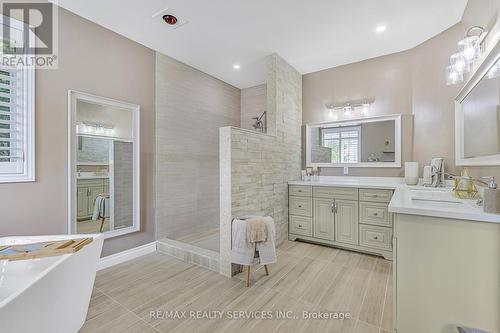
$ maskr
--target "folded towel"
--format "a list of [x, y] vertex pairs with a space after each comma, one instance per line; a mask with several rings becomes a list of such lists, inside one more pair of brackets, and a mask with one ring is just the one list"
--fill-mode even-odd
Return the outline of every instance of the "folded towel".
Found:
[[267, 230], [267, 237], [266, 241], [254, 243], [249, 242], [247, 239], [247, 235], [248, 221], [242, 220], [237, 218], [233, 220], [232, 227], [232, 238], [231, 261], [232, 263], [244, 265], [252, 265], [254, 260], [255, 252], [259, 252], [259, 258], [260, 264], [268, 264], [275, 263], [277, 260], [274, 235], [275, 231], [274, 221], [271, 217], [257, 218], [263, 221]]
[[246, 265], [250, 265], [253, 263], [255, 251], [255, 244], [248, 242], [246, 237], [247, 225], [246, 220], [234, 219], [232, 223], [232, 239], [231, 258], [231, 262], [237, 264]]
[[258, 218], [255, 218], [247, 220], [246, 237], [248, 242], [252, 243], [263, 242], [267, 240], [268, 235], [267, 231], [267, 227], [265, 223], [262, 219]]
[[109, 211], [110, 211], [109, 207], [109, 203], [110, 199], [104, 196], [97, 196], [95, 201], [94, 204], [94, 209], [93, 213], [92, 220], [96, 221], [102, 218], [109, 218], [110, 216]]
[[277, 262], [276, 248], [275, 241], [275, 227], [273, 218], [268, 216], [263, 218], [263, 220], [267, 227], [268, 233], [268, 239], [264, 242], [256, 243], [256, 249], [259, 253], [259, 260], [261, 265], [275, 263]]

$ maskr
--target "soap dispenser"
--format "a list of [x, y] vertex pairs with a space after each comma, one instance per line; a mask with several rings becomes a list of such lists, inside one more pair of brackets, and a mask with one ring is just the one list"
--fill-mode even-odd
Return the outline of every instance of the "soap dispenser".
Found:
[[484, 179], [489, 179], [488, 188], [484, 190], [484, 196], [483, 194], [484, 199], [483, 203], [484, 207], [484, 212], [489, 213], [494, 213], [496, 214], [500, 213], [500, 196], [499, 191], [495, 182], [495, 177], [481, 177]]

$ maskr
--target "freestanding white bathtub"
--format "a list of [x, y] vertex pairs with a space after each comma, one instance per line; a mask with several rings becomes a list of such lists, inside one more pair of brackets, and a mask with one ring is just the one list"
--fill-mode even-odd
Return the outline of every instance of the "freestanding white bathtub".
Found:
[[86, 235], [34, 236], [0, 238], [0, 245], [23, 244], [74, 238], [93, 237], [93, 241], [76, 253], [59, 256], [36, 259], [15, 261], [0, 260], [0, 331], [11, 333], [77, 333], [82, 326], [86, 317], [103, 243], [103, 236], [98, 234]]

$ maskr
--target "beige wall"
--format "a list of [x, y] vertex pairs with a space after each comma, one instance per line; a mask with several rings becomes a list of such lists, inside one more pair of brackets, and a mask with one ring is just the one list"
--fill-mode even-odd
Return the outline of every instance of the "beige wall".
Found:
[[[106, 240], [104, 246], [103, 255], [107, 255], [150, 242], [154, 240], [154, 81], [154, 55], [153, 51], [73, 14], [59, 8], [59, 70], [37, 70], [36, 75], [36, 183], [0, 184], [1, 219], [0, 228], [0, 235], [67, 234], [67, 89], [77, 90], [141, 105], [141, 232]], [[124, 75], [133, 79], [124, 81]]]
[[254, 117], [260, 117], [266, 109], [266, 97], [267, 91], [266, 84], [262, 84], [254, 87], [246, 88], [241, 90], [241, 123], [240, 127], [246, 129], [255, 130], [252, 125], [256, 123], [255, 122]]
[[156, 179], [157, 186], [156, 197], [156, 239], [166, 238], [178, 239], [187, 235], [219, 227], [219, 171], [218, 167], [219, 127], [228, 126], [240, 126], [240, 90], [211, 76], [164, 55], [157, 54], [156, 63], [156, 111], [156, 154], [157, 158]]
[[[402, 123], [403, 150], [402, 155], [403, 162], [411, 160], [413, 141], [412, 108], [412, 97], [410, 56], [408, 52], [399, 53], [333, 68], [309, 74], [303, 76], [303, 125], [311, 122], [332, 121], [325, 105], [333, 103], [344, 103], [349, 101], [372, 98], [376, 100], [370, 110], [370, 115], [403, 114]], [[349, 175], [358, 176], [403, 176], [403, 168], [349, 168]], [[342, 175], [342, 168], [322, 168], [321, 175]], [[342, 113], [336, 113], [339, 119], [345, 118]], [[363, 115], [354, 113], [351, 117], [360, 117]]]
[[[455, 166], [454, 139], [454, 100], [461, 86], [446, 86], [445, 69], [452, 53], [456, 52], [457, 43], [463, 36], [467, 28], [477, 24], [487, 26], [498, 5], [498, 0], [470, 0], [464, 14], [463, 23], [459, 23], [431, 39], [410, 50], [318, 72], [304, 75], [303, 106], [303, 124], [320, 121], [329, 120], [325, 104], [336, 103], [365, 98], [374, 98], [375, 102], [369, 115], [375, 115], [401, 113], [405, 115], [413, 114], [413, 125], [406, 115], [403, 119], [403, 159], [404, 160], [416, 160], [423, 166], [433, 157], [444, 157], [447, 170], [451, 172], [459, 172], [461, 168]], [[403, 169], [386, 169], [350, 168], [350, 175], [403, 176]], [[471, 171], [473, 176], [493, 175], [500, 177], [500, 167], [472, 167]], [[322, 175], [340, 175], [342, 171], [338, 168], [322, 168]]]

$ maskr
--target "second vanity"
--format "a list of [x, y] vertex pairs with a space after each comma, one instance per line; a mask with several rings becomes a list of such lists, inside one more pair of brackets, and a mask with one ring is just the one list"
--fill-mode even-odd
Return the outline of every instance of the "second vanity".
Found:
[[474, 200], [456, 199], [451, 192], [451, 188], [428, 188], [421, 186], [407, 186], [402, 178], [362, 177], [320, 177], [319, 181], [294, 181], [289, 183], [289, 239], [307, 241], [355, 251], [379, 255], [393, 261], [392, 297], [394, 306], [393, 319], [395, 332], [413, 333], [426, 332], [454, 333], [457, 325], [482, 328], [490, 332], [500, 332], [500, 215], [484, 213]]

